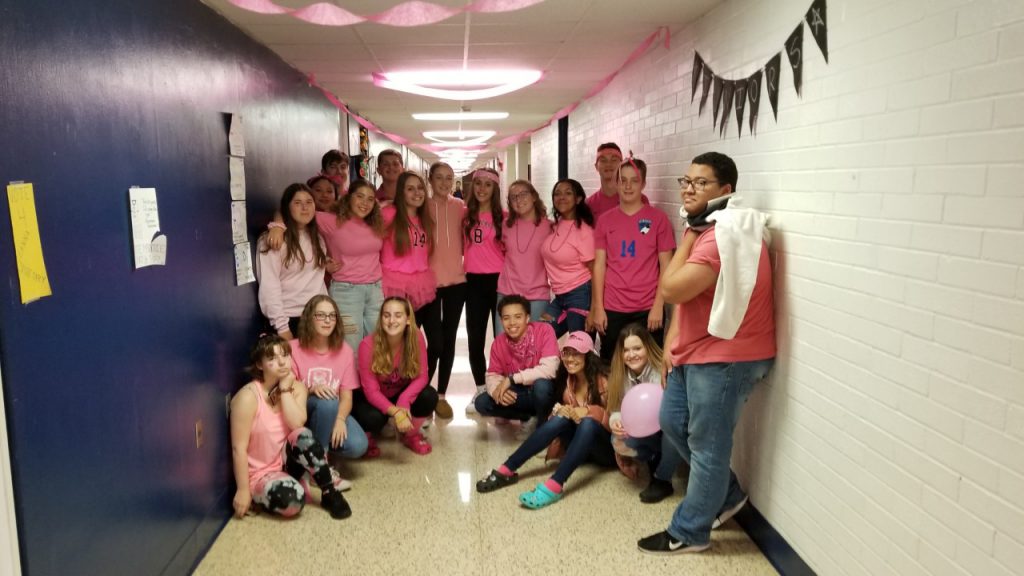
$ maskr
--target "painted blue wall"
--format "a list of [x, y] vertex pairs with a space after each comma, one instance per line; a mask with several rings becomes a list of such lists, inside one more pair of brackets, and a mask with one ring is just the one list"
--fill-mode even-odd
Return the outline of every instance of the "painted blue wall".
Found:
[[[313, 175], [323, 152], [339, 143], [338, 112], [296, 72], [197, 0], [0, 1], [0, 183], [22, 180], [34, 183], [41, 238], [53, 295], [26, 306], [21, 305], [6, 201], [0, 202], [0, 348], [23, 568], [28, 575], [187, 573], [227, 518], [232, 484], [224, 397], [243, 382], [242, 366], [260, 325], [254, 285], [234, 286], [225, 111], [245, 115], [250, 235], [257, 234], [287, 183]], [[133, 185], [157, 188], [162, 231], [168, 238], [168, 266], [133, 270], [126, 190]], [[202, 449], [195, 448], [193, 427], [197, 419], [204, 420], [206, 440]]]

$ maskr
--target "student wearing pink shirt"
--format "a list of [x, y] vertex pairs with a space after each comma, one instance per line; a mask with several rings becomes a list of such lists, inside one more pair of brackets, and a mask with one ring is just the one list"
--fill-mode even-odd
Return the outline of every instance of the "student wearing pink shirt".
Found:
[[324, 449], [316, 440], [311, 431], [303, 427], [306, 417], [306, 388], [296, 381], [291, 368], [289, 343], [278, 335], [273, 334], [260, 337], [251, 354], [250, 371], [254, 378], [232, 398], [230, 413], [230, 429], [233, 471], [236, 484], [233, 506], [236, 517], [243, 518], [255, 502], [271, 513], [291, 517], [300, 513], [305, 503], [305, 490], [299, 480], [307, 473], [322, 490], [321, 505], [336, 519], [350, 517], [352, 510], [335, 484], [340, 480], [328, 465]]
[[426, 183], [416, 172], [405, 171], [397, 179], [398, 192], [393, 203], [382, 209], [385, 226], [385, 237], [381, 255], [381, 264], [383, 276], [383, 293], [385, 297], [398, 296], [408, 299], [417, 312], [436, 298], [436, 280], [429, 264], [429, 258], [433, 248], [434, 223], [426, 204]]
[[303, 183], [293, 183], [285, 189], [279, 206], [284, 224], [270, 223], [273, 227], [284, 228], [283, 245], [275, 249], [271, 247], [269, 234], [265, 234], [259, 239], [258, 262], [258, 298], [261, 310], [276, 333], [288, 340], [292, 339], [297, 330], [299, 317], [306, 303], [315, 295], [328, 293], [324, 282], [325, 269], [328, 259], [324, 244], [315, 225], [311, 225], [315, 214], [315, 202], [310, 188]]
[[661, 210], [642, 203], [642, 193], [646, 179], [646, 164], [641, 160], [631, 158], [621, 165], [619, 186], [620, 206], [599, 218], [595, 232], [595, 257], [592, 300], [589, 322], [601, 335], [601, 356], [607, 361], [611, 358], [619, 333], [624, 326], [633, 322], [642, 322], [659, 344], [663, 341], [664, 300], [657, 289], [660, 273], [668, 267], [675, 245], [674, 233], [667, 217]]
[[312, 298], [306, 306], [299, 322], [298, 338], [290, 342], [293, 373], [305, 384], [308, 391], [306, 423], [321, 446], [346, 458], [353, 459], [361, 457], [367, 450], [367, 439], [361, 427], [351, 414], [353, 391], [359, 387], [353, 351], [344, 341], [344, 324], [335, 301], [328, 296], [320, 295]]
[[499, 174], [491, 168], [481, 168], [474, 172], [472, 180], [472, 193], [467, 203], [467, 210], [463, 225], [465, 246], [464, 251], [464, 263], [467, 281], [466, 324], [471, 371], [479, 394], [484, 389], [487, 366], [484, 352], [486, 341], [486, 328], [494, 313], [496, 301], [498, 279], [504, 265], [505, 250], [502, 227], [504, 216], [500, 201]]
[[585, 200], [585, 193], [580, 183], [572, 179], [565, 179], [556, 183], [552, 192], [554, 221], [553, 232], [542, 245], [540, 252], [554, 298], [547, 305], [541, 319], [552, 324], [558, 338], [567, 332], [584, 330], [591, 303], [593, 262], [595, 257], [593, 232], [594, 218]]
[[[505, 260], [497, 285], [497, 301], [507, 295], [518, 294], [530, 301], [530, 316], [532, 320], [539, 321], [547, 307], [551, 293], [541, 254], [541, 246], [552, 233], [551, 223], [546, 217], [546, 207], [533, 185], [528, 180], [516, 180], [508, 188], [508, 215], [505, 222], [503, 234], [506, 247]], [[498, 334], [502, 330], [500, 321], [494, 320]]]
[[336, 184], [326, 176], [322, 175], [317, 175], [308, 179], [306, 183], [310, 188], [313, 194], [317, 212], [334, 212], [336, 209], [336, 205], [338, 197], [338, 189]]
[[459, 199], [452, 196], [454, 173], [449, 164], [438, 162], [430, 166], [428, 177], [432, 194], [427, 201], [428, 210], [435, 224], [434, 241], [434, 250], [429, 260], [437, 281], [437, 296], [434, 301], [423, 308], [417, 315], [426, 335], [428, 344], [428, 378], [432, 380], [436, 368], [438, 374], [437, 385], [439, 399], [436, 409], [437, 416], [444, 419], [453, 418], [452, 408], [445, 399], [454, 361], [456, 339], [463, 308], [467, 298], [467, 288], [466, 275], [463, 264], [463, 242], [462, 221], [465, 214], [465, 204]]
[[[601, 187], [589, 197], [586, 201], [594, 216], [595, 220], [599, 220], [602, 214], [619, 206], [618, 186], [619, 174], [619, 167], [623, 160], [623, 155], [619, 146], [613, 142], [599, 144], [597, 151], [597, 157], [594, 165], [600, 179]], [[644, 204], [650, 203], [646, 195], [640, 194]]]
[[420, 432], [421, 424], [434, 412], [438, 399], [435, 390], [428, 386], [426, 342], [416, 325], [414, 313], [408, 301], [398, 297], [389, 297], [384, 302], [376, 330], [365, 338], [360, 345], [358, 358], [362, 389], [355, 393], [353, 413], [367, 432], [369, 442], [366, 457], [377, 457], [380, 453], [374, 438], [392, 417], [404, 445], [417, 454], [424, 455], [431, 452], [431, 446]]
[[478, 395], [474, 401], [475, 409], [480, 415], [525, 421], [536, 416], [538, 425], [546, 419], [554, 402], [552, 381], [558, 365], [558, 351], [556, 339], [550, 325], [540, 322], [530, 322], [529, 301], [518, 295], [505, 296], [499, 304], [499, 314], [505, 331], [496, 337], [491, 346], [490, 359], [486, 375], [486, 393]]

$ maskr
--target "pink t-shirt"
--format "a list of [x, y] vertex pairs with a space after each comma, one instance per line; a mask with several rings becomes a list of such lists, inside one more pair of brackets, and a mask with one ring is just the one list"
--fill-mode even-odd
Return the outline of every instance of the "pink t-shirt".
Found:
[[356, 284], [371, 284], [381, 279], [380, 255], [383, 241], [363, 220], [351, 217], [339, 226], [337, 217], [334, 213], [316, 212], [316, 221], [318, 229], [326, 240], [327, 249], [331, 257], [342, 266], [331, 276], [334, 281]]
[[498, 280], [497, 289], [499, 293], [504, 295], [519, 294], [530, 300], [548, 300], [551, 296], [541, 252], [541, 246], [552, 233], [552, 224], [547, 218], [542, 218], [538, 226], [533, 221], [518, 218], [512, 228], [506, 226], [503, 230], [503, 237], [507, 248], [504, 265]]
[[[619, 206], [619, 196], [616, 194], [609, 196], [604, 195], [603, 189], [600, 189], [586, 199], [586, 203], [591, 210], [595, 218], [595, 222], [604, 213]], [[641, 197], [644, 204], [649, 206], [650, 202], [646, 195], [642, 193]]]
[[[385, 269], [391, 271], [411, 274], [429, 270], [429, 248], [426, 234], [417, 216], [409, 214], [409, 248], [406, 253], [400, 256], [396, 254], [393, 241], [393, 234], [388, 234], [384, 240], [381, 255], [381, 266]], [[381, 209], [386, 228], [390, 226], [395, 217], [396, 209], [392, 204]]]
[[577, 221], [563, 219], [558, 222], [553, 232], [542, 245], [541, 254], [552, 291], [557, 295], [564, 294], [578, 287], [591, 279], [592, 275], [586, 263], [594, 261], [594, 230], [587, 224], [579, 221], [580, 227], [576, 227]]
[[654, 303], [660, 272], [658, 253], [672, 251], [676, 246], [672, 228], [667, 216], [659, 209], [644, 204], [636, 214], [628, 215], [618, 208], [606, 212], [598, 222], [594, 236], [595, 250], [603, 250], [606, 254], [606, 266], [604, 286], [604, 309], [619, 312], [637, 312], [651, 309]]
[[[766, 245], [762, 241], [762, 246], [755, 283], [746, 313], [734, 338], [728, 341], [708, 334], [708, 327], [716, 286], [712, 286], [689, 301], [677, 306], [676, 321], [681, 323], [678, 338], [670, 344], [673, 365], [740, 362], [760, 360], [776, 357], [773, 289], [771, 264]], [[686, 262], [710, 265], [716, 273], [720, 273], [721, 263], [713, 226], [699, 236]]]
[[414, 379], [402, 377], [398, 374], [398, 368], [401, 364], [402, 350], [400, 349], [393, 354], [394, 368], [390, 374], [382, 376], [374, 373], [371, 368], [372, 362], [374, 332], [368, 335], [360, 342], [358, 357], [360, 379], [363, 391], [368, 402], [384, 414], [392, 404], [389, 399], [397, 397], [394, 404], [401, 408], [408, 410], [418, 395], [427, 385], [428, 367], [426, 343], [421, 331], [417, 330], [420, 372]]
[[352, 349], [344, 341], [338, 350], [321, 353], [313, 349], [306, 349], [301, 347], [297, 338], [290, 341], [293, 373], [311, 390], [317, 386], [326, 386], [337, 392], [342, 389], [353, 390], [359, 387]]
[[469, 237], [464, 239], [464, 265], [466, 273], [485, 274], [500, 273], [503, 269], [505, 254], [505, 248], [496, 238], [492, 214], [488, 211], [479, 213], [479, 222], [470, 231]]

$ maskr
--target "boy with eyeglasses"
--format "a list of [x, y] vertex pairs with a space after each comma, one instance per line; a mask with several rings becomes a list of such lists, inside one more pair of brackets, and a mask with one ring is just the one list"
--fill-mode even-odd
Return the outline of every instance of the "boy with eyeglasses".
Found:
[[667, 529], [637, 541], [641, 552], [665, 554], [705, 551], [710, 545], [710, 532], [735, 515], [748, 501], [729, 466], [736, 422], [754, 384], [765, 378], [776, 356], [772, 277], [764, 230], [765, 216], [751, 209], [723, 208], [736, 187], [738, 175], [734, 161], [724, 154], [709, 152], [695, 157], [685, 176], [680, 178], [682, 205], [688, 223], [678, 249], [661, 279], [660, 292], [668, 303], [678, 304], [666, 338], [666, 362], [669, 373], [660, 411], [660, 425], [667, 439], [691, 465], [685, 498], [678, 506]]

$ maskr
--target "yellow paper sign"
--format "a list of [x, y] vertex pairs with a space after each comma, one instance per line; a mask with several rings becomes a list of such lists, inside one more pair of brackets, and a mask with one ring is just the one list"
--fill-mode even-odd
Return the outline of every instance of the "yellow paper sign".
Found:
[[52, 294], [44, 262], [35, 207], [33, 186], [30, 182], [22, 184], [10, 184], [7, 188], [10, 212], [20, 284], [21, 302], [25, 304]]

